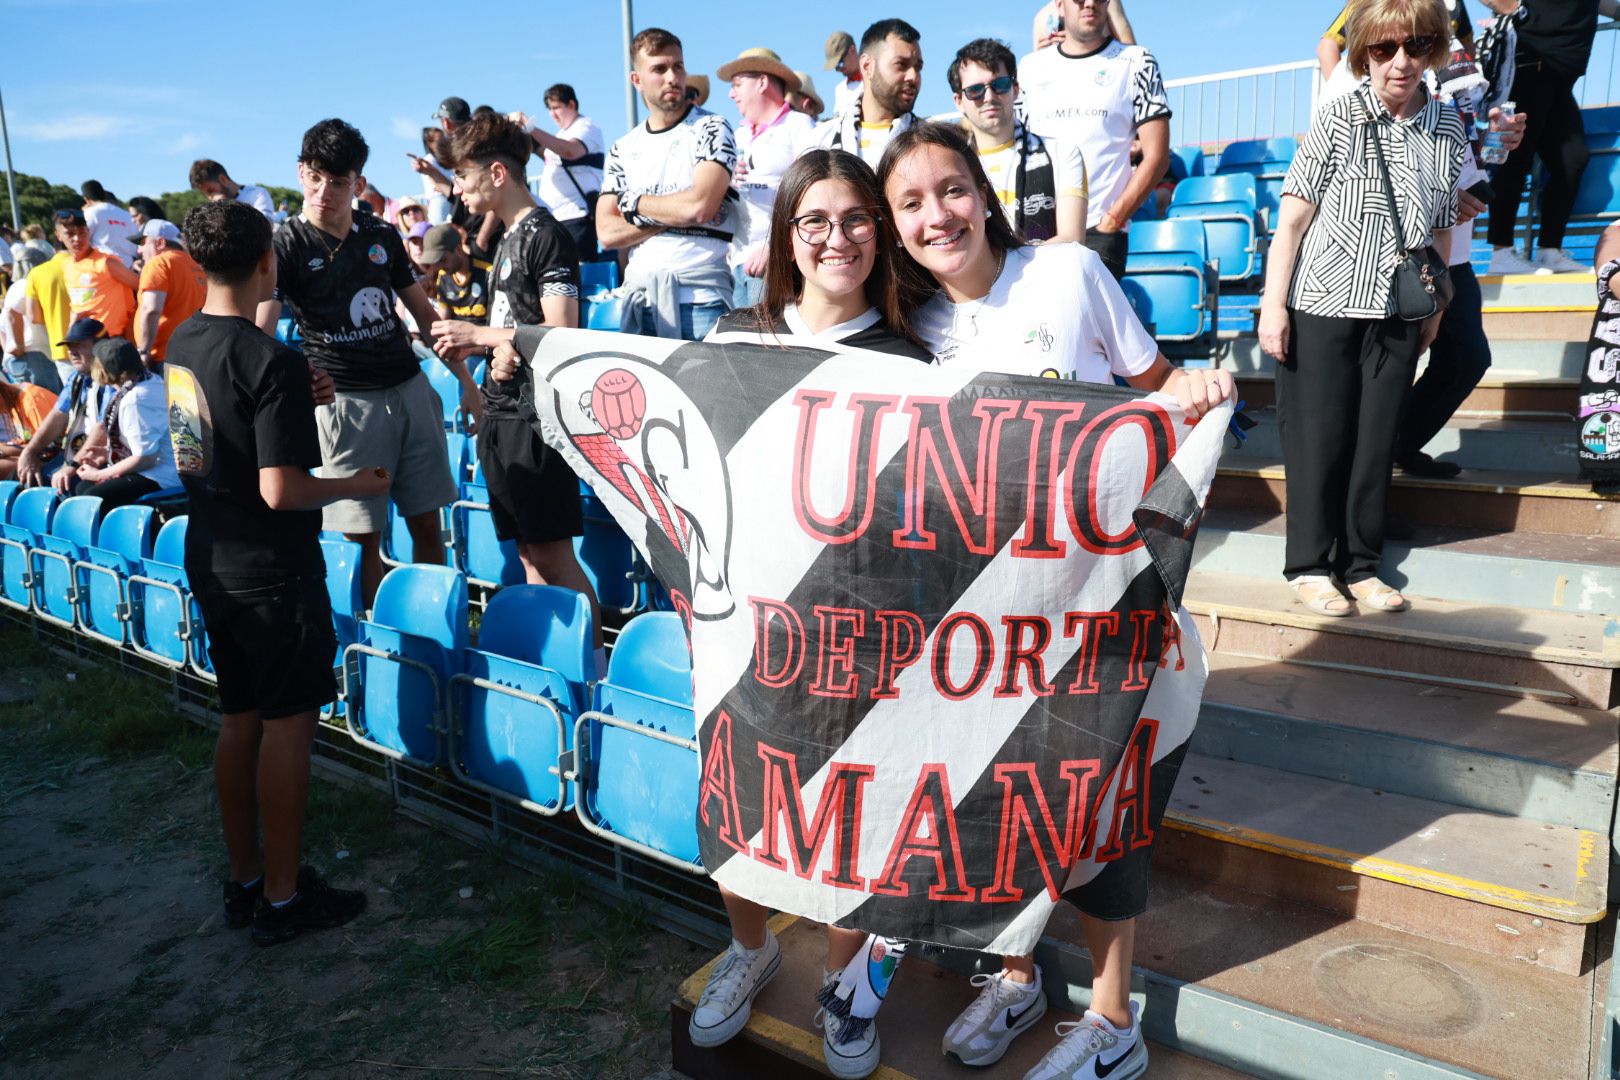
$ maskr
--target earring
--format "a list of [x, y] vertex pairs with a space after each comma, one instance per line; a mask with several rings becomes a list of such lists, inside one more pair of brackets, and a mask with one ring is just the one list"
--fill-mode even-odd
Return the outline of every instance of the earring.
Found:
[[992, 211], [990, 207], [986, 207], [984, 212], [984, 216], [987, 220], [991, 217]]

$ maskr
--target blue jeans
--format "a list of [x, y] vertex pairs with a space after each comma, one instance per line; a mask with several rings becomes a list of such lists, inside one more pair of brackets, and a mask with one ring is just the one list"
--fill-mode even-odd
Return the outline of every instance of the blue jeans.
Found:
[[741, 264], [733, 268], [734, 291], [732, 303], [734, 309], [751, 306], [760, 302], [764, 296], [765, 283], [763, 277], [755, 277], [748, 274]]
[[681, 337], [686, 340], [701, 340], [714, 326], [721, 316], [727, 313], [730, 308], [722, 301], [713, 301], [705, 303], [680, 303], [680, 327]]

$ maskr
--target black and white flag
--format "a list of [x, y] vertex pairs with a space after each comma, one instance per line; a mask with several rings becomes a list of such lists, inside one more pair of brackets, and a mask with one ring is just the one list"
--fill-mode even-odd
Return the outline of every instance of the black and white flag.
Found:
[[521, 329], [515, 345], [532, 364], [541, 433], [591, 486], [646, 557], [689, 624], [701, 764], [698, 828], [704, 864], [725, 887], [775, 909], [884, 935], [1015, 954], [1030, 952], [1061, 895], [1100, 917], [1130, 917], [1145, 904], [1149, 855], [1196, 717], [1206, 673], [1205, 653], [1181, 601], [1200, 510], [1219, 457], [1228, 407], [1192, 425], [1168, 397], [1069, 381], [960, 373], [872, 353], [681, 341], [574, 330]]

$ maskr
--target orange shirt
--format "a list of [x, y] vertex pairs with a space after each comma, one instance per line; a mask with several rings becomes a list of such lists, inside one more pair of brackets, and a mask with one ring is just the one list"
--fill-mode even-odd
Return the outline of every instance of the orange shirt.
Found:
[[[163, 360], [168, 341], [175, 328], [202, 308], [206, 293], [206, 279], [200, 268], [186, 251], [170, 248], [145, 264], [140, 275], [139, 292], [158, 291], [166, 294], [159, 318], [154, 343], [136, 340], [136, 345], [143, 349], [149, 348], [153, 360]], [[137, 324], [136, 335], [140, 332]]]
[[100, 320], [108, 337], [129, 337], [135, 300], [132, 290], [115, 279], [108, 268], [109, 261], [116, 261], [117, 257], [101, 251], [91, 251], [82, 258], [68, 257], [64, 267], [64, 278], [70, 298], [72, 321], [87, 316]]
[[42, 387], [32, 384], [24, 383], [11, 385], [8, 389], [17, 395], [16, 408], [8, 408], [8, 403], [0, 397], [0, 409], [7, 413], [6, 418], [13, 438], [20, 443], [31, 437], [45, 422], [55, 407], [57, 400], [57, 395]]

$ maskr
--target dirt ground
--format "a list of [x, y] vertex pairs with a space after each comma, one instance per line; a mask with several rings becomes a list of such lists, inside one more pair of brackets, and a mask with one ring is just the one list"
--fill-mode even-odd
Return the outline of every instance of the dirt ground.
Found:
[[648, 926], [642, 911], [599, 904], [585, 883], [563, 872], [542, 877], [396, 815], [384, 794], [314, 780], [305, 856], [336, 884], [367, 889], [370, 910], [348, 926], [261, 950], [221, 922], [220, 881], [226, 871], [210, 786], [211, 735], [177, 715], [151, 682], [69, 663], [36, 648], [26, 632], [0, 623], [0, 990], [0, 1073], [12, 1078], [105, 1077], [404, 1077], [529, 1076], [641, 1080], [670, 1076], [667, 1005], [679, 981], [707, 959], [706, 950]]

